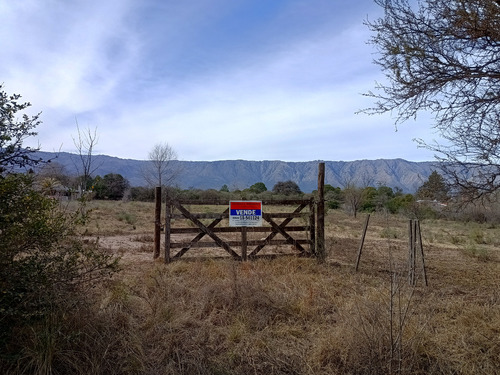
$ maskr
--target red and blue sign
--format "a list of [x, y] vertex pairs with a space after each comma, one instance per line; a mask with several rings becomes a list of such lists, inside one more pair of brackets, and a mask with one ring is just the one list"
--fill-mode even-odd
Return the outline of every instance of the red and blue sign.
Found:
[[230, 201], [229, 224], [231, 226], [241, 227], [244, 226], [262, 226], [262, 201]]

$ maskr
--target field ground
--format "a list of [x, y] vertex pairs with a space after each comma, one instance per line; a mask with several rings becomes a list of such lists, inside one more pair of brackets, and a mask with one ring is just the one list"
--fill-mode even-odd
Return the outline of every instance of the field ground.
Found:
[[355, 219], [339, 210], [329, 211], [326, 220], [327, 263], [319, 265], [315, 259], [292, 257], [239, 262], [230, 259], [180, 260], [166, 266], [161, 259], [152, 261], [154, 204], [135, 202], [90, 202], [92, 219], [86, 227], [86, 236], [99, 237], [99, 244], [122, 257], [123, 270], [100, 300], [99, 317], [109, 328], [108, 336], [120, 335], [99, 361], [114, 364], [114, 373], [226, 374], [500, 374], [500, 225], [465, 223], [441, 220], [423, 220], [421, 226], [429, 286], [425, 287], [419, 272], [416, 288], [407, 283], [408, 219], [398, 215], [372, 214], [359, 270], [355, 273], [354, 268], [365, 215], [361, 214]]

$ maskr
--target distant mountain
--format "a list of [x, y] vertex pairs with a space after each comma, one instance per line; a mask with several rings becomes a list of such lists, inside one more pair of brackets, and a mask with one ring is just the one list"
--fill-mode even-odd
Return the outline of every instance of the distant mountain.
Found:
[[[200, 161], [173, 161], [174, 168], [182, 170], [175, 183], [179, 188], [219, 189], [226, 184], [230, 190], [247, 188], [257, 182], [263, 182], [270, 191], [277, 182], [291, 180], [296, 182], [303, 192], [311, 192], [317, 188], [318, 161], [299, 162], [227, 160], [210, 162]], [[374, 186], [385, 185], [393, 188], [398, 187], [404, 191], [413, 193], [422, 184], [436, 167], [434, 162], [412, 162], [401, 159], [378, 159], [380, 160], [339, 161], [325, 161], [325, 183], [330, 185], [343, 187], [348, 183], [353, 183], [359, 186]], [[145, 186], [146, 184], [141, 172], [148, 162], [139, 160], [125, 159], [103, 155], [94, 155], [94, 160], [97, 167], [95, 174], [103, 176], [109, 173], [117, 173], [128, 179], [132, 186]], [[78, 155], [63, 152], [57, 153], [39, 152], [40, 157], [46, 160], [50, 159], [64, 166], [69, 174], [77, 175]]]

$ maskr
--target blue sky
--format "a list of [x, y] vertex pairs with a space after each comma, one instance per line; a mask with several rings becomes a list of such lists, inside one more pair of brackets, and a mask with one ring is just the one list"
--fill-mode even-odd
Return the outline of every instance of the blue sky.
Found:
[[22, 0], [0, 2], [0, 81], [8, 93], [18, 93], [33, 104], [31, 112], [42, 112], [37, 140], [44, 151], [75, 151], [76, 120], [82, 128], [96, 128], [100, 138], [95, 152], [123, 158], [144, 159], [156, 142], [167, 142], [176, 150], [180, 160], [280, 160], [291, 161], [399, 158], [415, 161], [432, 160], [433, 154], [417, 147], [414, 138], [433, 139], [431, 120], [425, 118], [399, 125], [397, 131], [390, 115], [372, 116], [354, 113], [372, 104], [372, 100], [361, 95], [384, 78], [373, 62], [373, 48], [366, 43], [370, 33], [362, 21], [377, 18], [381, 10], [370, 0], [106, 0]]

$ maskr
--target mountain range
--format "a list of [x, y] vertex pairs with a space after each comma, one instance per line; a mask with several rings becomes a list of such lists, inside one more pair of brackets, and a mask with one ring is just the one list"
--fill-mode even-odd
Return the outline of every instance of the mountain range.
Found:
[[[245, 189], [258, 182], [263, 182], [270, 191], [277, 182], [291, 180], [298, 184], [302, 191], [307, 193], [317, 189], [318, 171], [319, 161], [293, 162], [274, 160], [257, 161], [237, 160], [211, 161], [184, 161], [172, 160], [172, 168], [180, 172], [173, 184], [183, 189], [195, 188], [202, 189], [219, 189], [226, 184], [230, 190]], [[378, 186], [382, 185], [401, 189], [405, 192], [412, 193], [425, 182], [433, 170], [437, 169], [435, 162], [413, 162], [402, 159], [380, 159], [376, 160], [338, 161], [325, 161], [325, 183], [334, 186], [344, 187], [348, 184], [354, 184], [358, 186]], [[142, 171], [151, 162], [143, 160], [124, 159], [103, 155], [92, 155], [93, 164], [96, 168], [94, 174], [103, 176], [109, 173], [115, 173], [120, 174], [128, 180], [132, 186], [147, 186]], [[39, 152], [38, 156], [45, 160], [50, 160], [63, 166], [66, 172], [71, 175], [78, 175], [79, 155], [63, 152], [57, 153]]]

